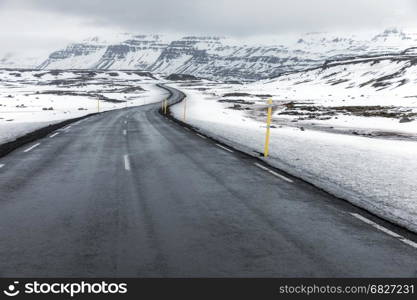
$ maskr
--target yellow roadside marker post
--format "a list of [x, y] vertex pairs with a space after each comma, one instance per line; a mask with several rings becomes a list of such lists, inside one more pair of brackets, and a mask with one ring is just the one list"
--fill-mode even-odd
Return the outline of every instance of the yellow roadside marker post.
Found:
[[267, 127], [266, 134], [265, 144], [264, 151], [264, 156], [265, 158], [268, 157], [269, 153], [269, 147], [270, 133], [270, 129], [272, 114], [272, 99], [269, 99], [268, 101], [267, 120], [267, 124], [266, 129]]
[[164, 102], [166, 100], [161, 101], [161, 112], [164, 113]]
[[183, 102], [184, 102], [183, 106], [184, 104], [183, 117], [183, 122], [187, 121], [186, 120], [186, 100], [188, 99], [184, 98]]
[[167, 100], [163, 101], [165, 102], [164, 107], [164, 114], [166, 115], [167, 114], [167, 110], [168, 102]]

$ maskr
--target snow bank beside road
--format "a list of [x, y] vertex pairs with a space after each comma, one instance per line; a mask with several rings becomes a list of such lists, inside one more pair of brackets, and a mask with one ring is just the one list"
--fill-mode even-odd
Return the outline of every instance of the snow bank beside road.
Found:
[[[271, 135], [270, 156], [266, 161], [272, 165], [314, 184], [319, 187], [337, 196], [345, 199], [378, 215], [412, 230], [417, 232], [417, 178], [415, 174], [417, 169], [417, 142], [377, 139], [306, 130], [302, 131], [297, 128], [272, 128]], [[229, 105], [217, 102], [217, 98], [208, 96], [194, 90], [187, 90], [179, 86], [187, 95], [187, 122], [207, 133], [248, 152], [263, 152], [266, 125], [248, 118], [243, 111], [225, 109]], [[175, 117], [182, 120], [183, 104], [180, 103], [170, 108]]]
[[26, 134], [34, 131], [41, 128], [54, 124], [53, 122], [30, 122], [26, 123], [16, 123], [2, 124], [0, 127], [0, 144], [15, 140], [17, 138]]
[[[93, 100], [88, 97], [72, 96], [65, 97], [59, 96], [49, 96], [35, 102], [39, 109], [33, 110], [30, 106], [26, 109], [5, 111], [0, 111], [0, 140], [0, 144], [15, 140], [15, 139], [28, 133], [49, 125], [56, 124], [66, 120], [80, 117], [97, 112], [97, 101]], [[145, 86], [148, 90], [136, 99], [129, 101], [128, 107], [144, 105], [149, 103], [161, 101], [164, 93], [152, 85]], [[100, 112], [118, 109], [126, 108], [126, 103], [109, 103], [102, 101], [100, 103]], [[43, 111], [41, 107], [51, 105], [55, 106], [53, 111]], [[85, 110], [77, 110], [80, 106]], [[26, 104], [25, 100], [19, 103]], [[60, 114], [61, 111], [65, 111], [65, 114]], [[50, 99], [55, 99], [53, 104]]]
[[81, 117], [98, 111], [98, 99], [100, 99], [100, 112], [134, 106], [138, 106], [161, 100], [165, 92], [155, 86], [156, 80], [134, 72], [50, 71], [16, 71], [0, 70], [0, 144], [12, 141], [21, 136], [46, 126], [59, 123], [65, 120]]

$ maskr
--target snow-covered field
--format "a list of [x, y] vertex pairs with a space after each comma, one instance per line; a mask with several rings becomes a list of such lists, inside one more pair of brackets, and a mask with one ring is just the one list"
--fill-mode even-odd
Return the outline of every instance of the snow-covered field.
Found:
[[[203, 81], [194, 83], [174, 83], [173, 86], [184, 91], [187, 95], [187, 114], [186, 121], [206, 133], [249, 153], [257, 155], [263, 151], [265, 136], [265, 108], [259, 107], [266, 102], [267, 94], [271, 94], [277, 105], [274, 111], [274, 123], [271, 133], [270, 157], [265, 160], [272, 165], [314, 184], [319, 187], [385, 218], [417, 232], [417, 159], [417, 142], [408, 136], [400, 138], [389, 136], [389, 138], [363, 136], [335, 131], [326, 131], [316, 127], [308, 128], [290, 121], [282, 122], [279, 113], [285, 106], [279, 108], [280, 104], [288, 103], [290, 97], [304, 102], [308, 99], [314, 99], [315, 106], [319, 100], [323, 106], [328, 101], [343, 105], [345, 101], [338, 101], [339, 97], [346, 99], [359, 96], [363, 105], [378, 105], [385, 101], [387, 105], [399, 108], [408, 107], [415, 112], [416, 100], [411, 98], [391, 97], [397, 91], [387, 91], [379, 93], [374, 90], [351, 90], [341, 89], [336, 94], [336, 88], [328, 92], [323, 85], [316, 82], [316, 88], [311, 82], [308, 90], [294, 86], [274, 83], [242, 86], [218, 84]], [[408, 133], [414, 136], [417, 132], [416, 121], [400, 123], [398, 117], [387, 118], [358, 116], [341, 113], [337, 119], [330, 120], [327, 126], [334, 126], [338, 122], [347, 127], [361, 127], [380, 131], [391, 130]], [[180, 103], [171, 108], [175, 117], [182, 120], [184, 103]], [[226, 94], [243, 92], [251, 95], [240, 95]], [[355, 98], [346, 103], [355, 106]], [[227, 101], [239, 99], [244, 101]]]
[[244, 85], [232, 84], [219, 84], [198, 87], [207, 94], [217, 96], [220, 102], [228, 103], [230, 109], [245, 111], [255, 119], [263, 120], [266, 112], [257, 108], [265, 104], [266, 99], [272, 98], [275, 105], [274, 109], [273, 122], [275, 126], [285, 126], [316, 130], [320, 131], [397, 139], [417, 140], [417, 91], [416, 86], [417, 82], [415, 60], [417, 56], [411, 55], [392, 56], [361, 58], [330, 63], [325, 66], [301, 72], [297, 72], [271, 79]]
[[0, 143], [8, 142], [33, 130], [68, 119], [80, 117], [93, 113], [146, 104], [160, 100], [164, 92], [155, 86], [156, 80], [151, 77], [147, 73], [114, 71], [113, 72], [65, 71], [20, 71], [0, 70]]

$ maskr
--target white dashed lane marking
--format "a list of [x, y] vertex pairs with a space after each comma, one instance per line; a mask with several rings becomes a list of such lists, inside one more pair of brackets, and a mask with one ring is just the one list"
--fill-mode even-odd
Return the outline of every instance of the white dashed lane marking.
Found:
[[30, 147], [23, 151], [26, 153], [32, 150], [40, 145], [40, 143], [38, 143]]
[[73, 125], [78, 125], [85, 121], [87, 119], [83, 119], [81, 120], [80, 120], [72, 124]]
[[52, 138], [56, 136], [59, 135], [59, 132], [57, 132], [53, 134], [48, 137]]
[[126, 171], [129, 171], [131, 169], [130, 164], [129, 156], [128, 155], [124, 155], [124, 166]]

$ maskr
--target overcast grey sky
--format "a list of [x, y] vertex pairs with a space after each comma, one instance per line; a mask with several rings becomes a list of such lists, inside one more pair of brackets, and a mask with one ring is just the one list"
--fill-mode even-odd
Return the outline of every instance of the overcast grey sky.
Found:
[[241, 38], [262, 35], [272, 35], [286, 33], [299, 33], [313, 31], [355, 31], [386, 28], [394, 26], [401, 27], [417, 27], [417, 6], [414, 0], [255, 0], [251, 1], [241, 0], [111, 0], [0, 0], [0, 53], [20, 48], [24, 45], [35, 50], [47, 50], [61, 46], [70, 41], [94, 35], [99, 35], [110, 32], [161, 33], [199, 34], [214, 34], [224, 36], [233, 36]]

